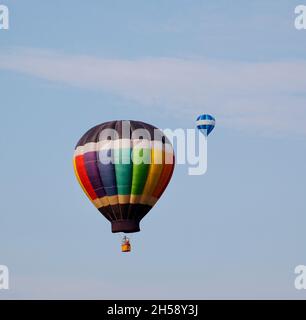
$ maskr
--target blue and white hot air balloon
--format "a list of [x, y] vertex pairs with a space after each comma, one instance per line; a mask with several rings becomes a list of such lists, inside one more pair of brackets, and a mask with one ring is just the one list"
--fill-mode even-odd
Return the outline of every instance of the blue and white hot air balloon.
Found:
[[207, 136], [211, 133], [215, 126], [215, 118], [208, 114], [203, 114], [199, 116], [196, 121], [197, 128], [206, 136]]

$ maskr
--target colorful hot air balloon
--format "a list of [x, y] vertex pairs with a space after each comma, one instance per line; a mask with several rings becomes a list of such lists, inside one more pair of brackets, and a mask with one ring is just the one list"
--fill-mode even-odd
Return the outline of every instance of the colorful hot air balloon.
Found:
[[111, 222], [112, 232], [118, 232], [131, 233], [140, 231], [139, 223], [142, 219], [151, 209], [162, 195], [170, 180], [174, 169], [174, 152], [171, 144], [161, 131], [153, 126], [139, 121], [120, 121], [104, 123], [94, 127], [84, 134], [75, 148], [74, 161], [74, 168], [76, 176], [83, 190], [102, 215]]
[[203, 114], [198, 117], [196, 121], [197, 128], [206, 136], [207, 136], [211, 133], [215, 126], [215, 118], [210, 115], [206, 114]]

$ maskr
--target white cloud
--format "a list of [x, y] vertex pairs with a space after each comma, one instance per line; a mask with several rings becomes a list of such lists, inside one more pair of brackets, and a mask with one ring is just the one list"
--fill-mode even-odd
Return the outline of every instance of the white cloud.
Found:
[[0, 54], [0, 69], [4, 69], [23, 73], [51, 81], [78, 87], [104, 91], [142, 104], [146, 106], [162, 106], [163, 110], [170, 112], [175, 112], [175, 116], [183, 116], [203, 112], [211, 112], [217, 116], [221, 124], [238, 128], [254, 130], [262, 132], [288, 134], [292, 133], [306, 135], [306, 61], [254, 63], [245, 63], [229, 61], [220, 61], [204, 59], [188, 59], [152, 58], [133, 60], [106, 59], [87, 56], [75, 56], [59, 54], [55, 52], [29, 49], [15, 49], [14, 52]]

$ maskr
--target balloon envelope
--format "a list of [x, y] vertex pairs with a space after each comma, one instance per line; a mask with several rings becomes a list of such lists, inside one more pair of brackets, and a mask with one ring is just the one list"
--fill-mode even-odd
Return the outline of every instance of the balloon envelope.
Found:
[[124, 121], [120, 120], [104, 123], [94, 127], [84, 134], [76, 146], [74, 156], [74, 168], [76, 176], [84, 192], [103, 216], [112, 223], [112, 232], [123, 232], [127, 233], [140, 231], [139, 222], [152, 208], [164, 192], [172, 176], [175, 164], [172, 145], [160, 130], [153, 126], [139, 121]]
[[211, 133], [215, 126], [215, 118], [210, 115], [206, 114], [202, 114], [204, 115], [201, 115], [197, 118], [196, 123], [197, 127], [203, 134], [208, 136]]

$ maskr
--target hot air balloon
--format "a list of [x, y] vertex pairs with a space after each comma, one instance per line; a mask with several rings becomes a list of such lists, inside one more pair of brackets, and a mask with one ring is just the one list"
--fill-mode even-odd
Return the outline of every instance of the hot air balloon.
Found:
[[203, 114], [198, 117], [196, 121], [197, 128], [206, 136], [207, 136], [211, 133], [215, 126], [215, 118], [208, 114]]
[[[118, 120], [100, 124], [90, 129], [79, 141], [76, 146], [74, 156], [74, 171], [81, 186], [86, 195], [104, 217], [111, 222], [112, 233], [131, 233], [140, 231], [140, 222], [156, 203], [165, 190], [172, 176], [175, 164], [173, 147], [162, 131], [151, 125], [143, 122]], [[125, 237], [122, 243], [122, 252], [130, 252], [130, 247], [129, 239]]]

